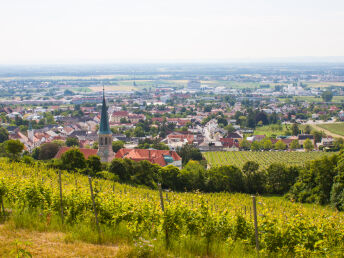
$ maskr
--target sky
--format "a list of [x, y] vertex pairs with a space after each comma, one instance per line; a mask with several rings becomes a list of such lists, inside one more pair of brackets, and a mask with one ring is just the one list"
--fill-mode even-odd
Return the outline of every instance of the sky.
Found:
[[135, 0], [0, 0], [0, 64], [81, 63], [131, 62], [158, 61], [203, 61], [255, 59], [293, 57], [329, 57], [344, 56], [344, 0], [338, 0]]

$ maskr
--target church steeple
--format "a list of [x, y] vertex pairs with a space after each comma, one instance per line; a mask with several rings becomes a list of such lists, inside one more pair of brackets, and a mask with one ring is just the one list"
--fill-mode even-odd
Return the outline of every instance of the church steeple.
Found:
[[113, 139], [109, 124], [108, 113], [105, 99], [105, 95], [104, 86], [103, 87], [103, 97], [101, 115], [100, 125], [98, 133], [98, 154], [100, 157], [102, 162], [109, 162], [114, 158], [114, 154], [112, 148], [112, 141]]
[[110, 129], [108, 115], [106, 103], [105, 96], [104, 85], [103, 88], [103, 99], [102, 104], [101, 117], [99, 130], [99, 134], [111, 134], [111, 130]]

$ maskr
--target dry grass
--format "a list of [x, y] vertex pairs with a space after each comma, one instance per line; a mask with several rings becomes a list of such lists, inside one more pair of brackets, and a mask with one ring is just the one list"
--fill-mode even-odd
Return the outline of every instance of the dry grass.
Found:
[[97, 245], [76, 241], [69, 244], [65, 239], [65, 234], [58, 232], [40, 232], [21, 229], [14, 229], [6, 224], [4, 225], [0, 225], [0, 257], [16, 256], [17, 245], [30, 253], [34, 257], [126, 257], [131, 252], [131, 248], [123, 244], [119, 246], [111, 245]]

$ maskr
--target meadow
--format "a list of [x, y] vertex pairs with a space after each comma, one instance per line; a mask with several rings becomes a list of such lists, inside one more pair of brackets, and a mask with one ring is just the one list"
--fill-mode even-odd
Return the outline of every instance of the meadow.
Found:
[[[4, 158], [0, 162], [0, 196], [4, 203], [6, 214], [1, 216], [6, 226], [11, 223], [13, 230], [23, 229], [35, 232], [63, 232], [65, 242], [77, 243], [81, 241], [95, 244], [116, 245], [125, 243], [126, 251], [125, 257], [165, 257], [169, 256], [188, 257], [200, 256], [205, 257], [256, 257], [252, 201], [251, 195], [237, 193], [215, 193], [203, 194], [198, 192], [190, 193], [163, 192], [160, 196], [158, 191], [124, 185], [108, 180], [94, 178], [92, 184], [94, 195], [94, 203], [92, 203], [89, 180], [86, 176], [64, 172], [61, 175], [62, 200], [61, 202], [58, 171], [51, 169], [39, 164], [29, 165], [21, 163], [9, 163]], [[257, 196], [259, 254], [263, 256], [295, 256], [342, 255], [344, 248], [344, 214], [327, 207], [294, 203], [280, 197], [267, 197]], [[0, 253], [3, 253], [7, 245], [0, 245]], [[24, 250], [30, 253], [30, 245]], [[99, 227], [95, 224], [98, 219]]]
[[335, 134], [339, 135], [344, 136], [344, 123], [329, 123], [327, 124], [317, 124], [317, 127], [319, 127], [329, 131]]
[[305, 162], [316, 159], [320, 158], [325, 155], [331, 155], [334, 153], [320, 152], [315, 152], [277, 151], [230, 151], [226, 152], [222, 151], [216, 152], [206, 152], [202, 154], [206, 159], [208, 163], [211, 167], [214, 166], [233, 165], [242, 168], [244, 164], [248, 161], [254, 161], [258, 163], [262, 169], [267, 168], [270, 164], [275, 163], [280, 163], [288, 165], [304, 165]]
[[281, 125], [271, 124], [273, 125], [259, 126], [255, 128], [253, 135], [266, 135], [267, 137], [271, 137], [272, 135], [279, 136], [284, 135], [286, 130], [292, 126], [288, 125]]

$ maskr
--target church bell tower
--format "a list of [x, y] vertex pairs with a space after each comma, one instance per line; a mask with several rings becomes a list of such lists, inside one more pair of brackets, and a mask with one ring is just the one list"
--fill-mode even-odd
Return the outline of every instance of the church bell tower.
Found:
[[113, 139], [112, 137], [112, 133], [110, 129], [108, 115], [105, 97], [104, 86], [103, 88], [103, 97], [101, 115], [100, 125], [98, 133], [98, 155], [100, 158], [102, 162], [110, 162], [114, 158], [114, 154], [112, 148], [112, 143]]

